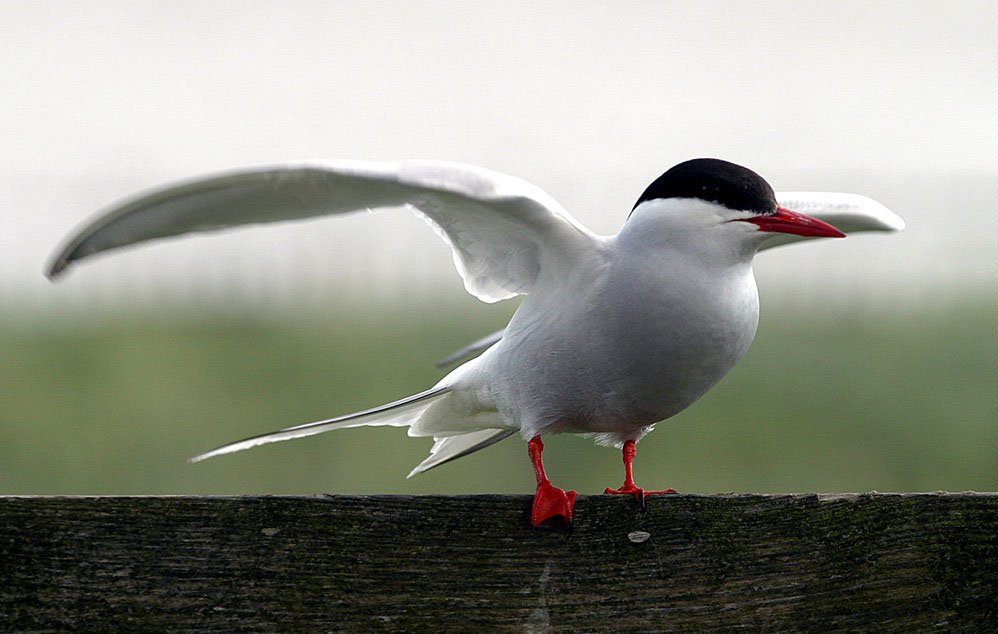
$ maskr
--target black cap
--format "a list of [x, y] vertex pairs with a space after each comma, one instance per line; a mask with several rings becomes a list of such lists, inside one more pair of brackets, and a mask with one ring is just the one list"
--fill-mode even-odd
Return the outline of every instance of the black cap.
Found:
[[767, 181], [750, 169], [723, 160], [708, 158], [698, 158], [681, 163], [671, 168], [650, 184], [636, 202], [634, 208], [648, 200], [675, 198], [696, 198], [718, 203], [732, 210], [747, 211], [763, 214], [775, 213], [777, 205], [774, 191]]

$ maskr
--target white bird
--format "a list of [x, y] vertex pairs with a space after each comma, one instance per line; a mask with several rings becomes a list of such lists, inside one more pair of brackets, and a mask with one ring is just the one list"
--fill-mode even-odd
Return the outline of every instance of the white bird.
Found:
[[542, 435], [570, 432], [595, 436], [596, 443], [623, 448], [625, 484], [605, 492], [635, 495], [642, 503], [648, 492], [635, 485], [631, 472], [636, 442], [662, 421], [690, 406], [720, 380], [744, 354], [755, 335], [760, 308], [751, 263], [757, 251], [806, 238], [842, 237], [845, 232], [902, 230], [904, 221], [880, 204], [860, 195], [811, 192], [776, 193], [764, 179], [747, 168], [716, 159], [693, 159], [670, 168], [642, 193], [617, 236], [598, 236], [580, 224], [547, 193], [521, 179], [463, 164], [420, 161], [389, 163], [346, 161], [300, 163], [232, 172], [169, 187], [111, 207], [77, 233], [55, 257], [48, 273], [52, 278], [83, 257], [139, 242], [191, 232], [387, 207], [406, 207], [424, 216], [452, 248], [454, 261], [468, 291], [487, 303], [527, 294], [505, 330], [473, 344], [456, 357], [485, 352], [454, 369], [430, 389], [372, 409], [293, 427], [231, 443], [192, 458], [196, 461], [269, 443], [358, 426], [407, 426], [409, 436], [435, 438], [430, 456], [412, 470], [413, 475], [484, 448], [517, 433], [527, 441], [537, 480], [532, 516], [534, 526], [558, 516], [570, 524], [576, 494], [553, 486], [542, 467]]

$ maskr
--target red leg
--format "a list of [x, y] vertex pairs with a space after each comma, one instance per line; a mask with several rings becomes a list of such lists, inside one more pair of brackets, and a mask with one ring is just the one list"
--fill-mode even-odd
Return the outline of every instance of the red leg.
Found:
[[623, 485], [618, 489], [605, 488], [605, 494], [627, 494], [634, 495], [643, 506], [646, 495], [668, 494], [672, 494], [676, 493], [674, 489], [648, 491], [636, 486], [633, 477], [633, 462], [636, 455], [636, 441], [632, 440], [627, 440], [624, 444], [622, 453], [625, 467], [625, 479]]
[[532, 525], [536, 527], [546, 521], [555, 517], [561, 517], [566, 524], [571, 525], [575, 499], [577, 495], [575, 491], [565, 491], [552, 485], [546, 475], [542, 461], [543, 443], [538, 435], [529, 441], [528, 448], [531, 460], [534, 468], [537, 481], [537, 486], [533, 503], [531, 518]]

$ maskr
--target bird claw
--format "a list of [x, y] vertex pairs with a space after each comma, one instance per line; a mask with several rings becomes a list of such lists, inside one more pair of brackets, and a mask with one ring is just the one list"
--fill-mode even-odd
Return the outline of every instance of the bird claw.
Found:
[[604, 492], [605, 494], [624, 495], [633, 495], [639, 502], [642, 508], [645, 508], [646, 497], [650, 495], [677, 494], [677, 492], [671, 488], [664, 490], [655, 490], [647, 491], [632, 484], [626, 484], [617, 489], [607, 487]]
[[538, 484], [534, 498], [531, 516], [531, 523], [535, 527], [555, 517], [561, 517], [566, 525], [571, 525], [574, 506], [577, 495], [575, 491], [565, 491], [546, 482]]

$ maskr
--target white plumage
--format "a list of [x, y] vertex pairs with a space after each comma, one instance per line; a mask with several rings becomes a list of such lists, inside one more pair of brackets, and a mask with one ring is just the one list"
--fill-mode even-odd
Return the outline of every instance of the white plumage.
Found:
[[[519, 179], [465, 164], [421, 161], [382, 163], [351, 161], [310, 162], [238, 171], [169, 187], [111, 207], [77, 233], [55, 257], [48, 274], [53, 277], [83, 257], [136, 243], [185, 233], [386, 207], [407, 207], [424, 216], [452, 249], [455, 263], [469, 292], [487, 303], [523, 294], [528, 295], [504, 331], [491, 335], [452, 356], [448, 361], [485, 351], [452, 371], [431, 389], [381, 407], [231, 443], [192, 459], [199, 460], [264, 444], [360, 425], [408, 426], [410, 435], [435, 438], [431, 454], [410, 476], [485, 447], [518, 432], [527, 440], [562, 432], [592, 434], [603, 444], [634, 444], [658, 422], [681, 411], [705, 393], [739, 360], [755, 335], [759, 304], [750, 262], [757, 251], [811, 237], [836, 235], [822, 220], [846, 232], [901, 230], [902, 219], [869, 198], [851, 194], [792, 192], [777, 194], [753, 172], [724, 162], [704, 159], [679, 165], [650, 186], [617, 236], [598, 236], [579, 224], [550, 195]], [[810, 216], [776, 215], [778, 205]]]

